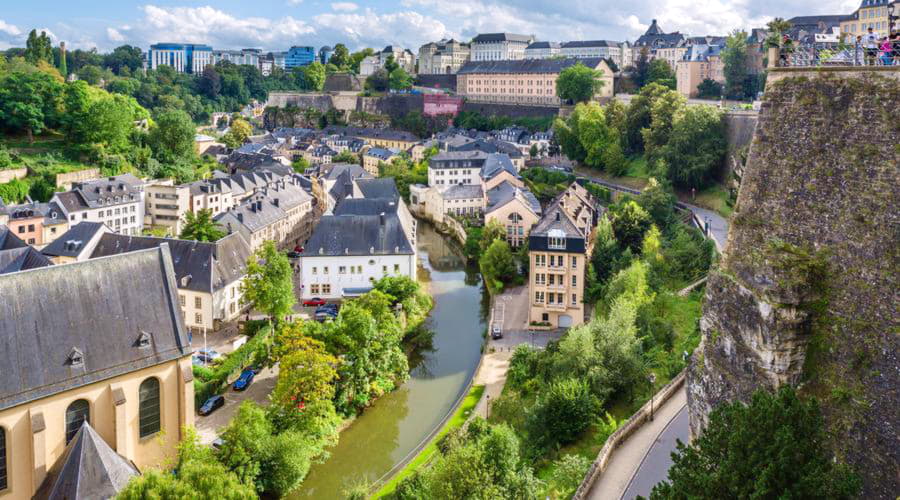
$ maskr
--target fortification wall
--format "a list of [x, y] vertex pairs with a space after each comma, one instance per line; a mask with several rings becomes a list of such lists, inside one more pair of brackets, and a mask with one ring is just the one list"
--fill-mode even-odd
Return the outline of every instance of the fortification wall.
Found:
[[900, 175], [900, 126], [895, 107], [900, 100], [900, 67], [891, 72], [879, 70], [772, 72], [762, 105], [720, 269], [710, 273], [701, 321], [702, 343], [693, 356], [686, 381], [692, 433], [701, 432], [713, 407], [731, 400], [748, 401], [754, 389], [773, 389], [785, 384], [797, 385], [801, 394], [819, 399], [831, 438], [829, 445], [837, 458], [850, 464], [864, 480], [863, 498], [893, 498], [900, 489], [897, 409], [900, 405], [898, 313], [900, 198], [896, 185]]
[[558, 116], [560, 107], [542, 106], [534, 106], [507, 104], [501, 104], [466, 101], [462, 107], [462, 111], [474, 111], [487, 116], [497, 115], [500, 116], [507, 116], [513, 118]]

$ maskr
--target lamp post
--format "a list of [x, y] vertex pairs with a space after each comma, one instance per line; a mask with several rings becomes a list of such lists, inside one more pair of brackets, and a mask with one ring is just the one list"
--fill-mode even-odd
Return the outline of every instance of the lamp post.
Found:
[[487, 395], [486, 398], [486, 419], [489, 419], [490, 403], [490, 395]]
[[653, 401], [654, 395], [653, 390], [653, 386], [656, 380], [655, 373], [651, 372], [648, 377], [648, 382], [649, 380], [651, 388], [650, 407], [650, 418], [649, 416], [650, 421], [653, 421]]

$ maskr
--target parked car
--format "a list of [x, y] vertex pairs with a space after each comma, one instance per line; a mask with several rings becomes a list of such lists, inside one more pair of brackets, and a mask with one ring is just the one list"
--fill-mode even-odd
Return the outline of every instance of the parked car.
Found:
[[222, 358], [222, 355], [216, 351], [212, 349], [200, 349], [194, 353], [193, 358], [197, 361], [192, 362], [197, 365], [199, 360], [199, 364], [208, 364], [214, 361]]
[[316, 312], [331, 312], [335, 314], [337, 314], [339, 308], [337, 304], [325, 304], [316, 308]]
[[238, 379], [234, 383], [232, 388], [236, 391], [241, 391], [245, 390], [250, 386], [253, 381], [255, 376], [255, 371], [251, 368], [243, 370]]
[[220, 449], [225, 443], [224, 439], [220, 437], [219, 437], [212, 442], [212, 447], [216, 449]]
[[313, 298], [303, 301], [303, 305], [309, 307], [315, 307], [325, 305], [326, 303], [324, 299], [317, 297], [313, 297]]
[[503, 337], [502, 332], [500, 325], [493, 325], [491, 331], [491, 337], [495, 340], [500, 339]]
[[220, 395], [215, 395], [208, 398], [200, 408], [199, 411], [199, 415], [205, 416], [210, 414], [220, 407], [224, 406], [225, 402], [225, 398]]
[[335, 319], [338, 314], [336, 310], [332, 309], [320, 309], [322, 308], [316, 310], [314, 317], [316, 321], [323, 322], [329, 319]]

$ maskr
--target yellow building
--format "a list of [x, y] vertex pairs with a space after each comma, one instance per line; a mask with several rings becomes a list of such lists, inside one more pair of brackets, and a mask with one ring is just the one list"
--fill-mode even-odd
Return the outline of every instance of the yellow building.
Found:
[[54, 467], [73, 438], [87, 439], [94, 431], [114, 452], [140, 469], [162, 464], [174, 456], [183, 427], [193, 425], [194, 404], [191, 350], [179, 312], [172, 258], [167, 245], [160, 248], [0, 276], [0, 361], [5, 375], [0, 382], [0, 499], [30, 499], [44, 484], [56, 481]]
[[[859, 8], [852, 14], [848, 16], [840, 22], [840, 31], [844, 38], [849, 43], [853, 43], [857, 36], [867, 33], [868, 28], [871, 27], [874, 33], [881, 37], [889, 35], [890, 21], [888, 17], [888, 6], [894, 4], [895, 15], [900, 15], [900, 7], [897, 2], [891, 2], [887, 0], [863, 0]], [[895, 29], [900, 28], [900, 26], [895, 25]]]
[[721, 57], [722, 45], [692, 45], [684, 56], [683, 60], [679, 61], [675, 67], [676, 73], [677, 91], [686, 97], [692, 98], [698, 96], [698, 87], [704, 80], [708, 79], [724, 85], [725, 81], [724, 70], [724, 63]]

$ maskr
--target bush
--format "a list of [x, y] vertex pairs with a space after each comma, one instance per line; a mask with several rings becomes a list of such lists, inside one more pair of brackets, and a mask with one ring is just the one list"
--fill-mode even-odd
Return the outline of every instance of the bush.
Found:
[[591, 424], [599, 407], [598, 400], [593, 394], [585, 381], [570, 378], [551, 384], [529, 416], [527, 424], [530, 437], [536, 441], [538, 445], [549, 448], [558, 445], [564, 445], [572, 442]]
[[194, 366], [193, 368], [195, 376], [194, 384], [195, 394], [195, 404], [199, 407], [209, 397], [222, 391], [230, 378], [252, 363], [260, 363], [258, 352], [263, 349], [267, 354], [271, 330], [267, 329], [250, 338], [243, 346], [225, 356], [224, 360], [211, 368]]

